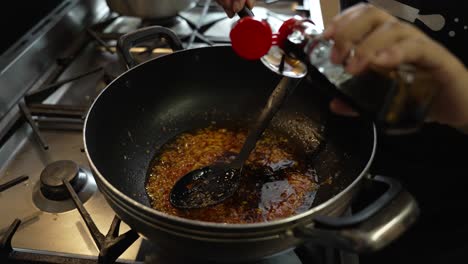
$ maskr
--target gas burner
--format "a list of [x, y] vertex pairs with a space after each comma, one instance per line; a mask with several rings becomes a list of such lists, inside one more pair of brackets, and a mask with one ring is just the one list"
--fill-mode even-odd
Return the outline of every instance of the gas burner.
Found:
[[79, 166], [75, 162], [67, 160], [60, 160], [62, 161], [57, 161], [50, 164], [41, 172], [40, 179], [41, 185], [40, 189], [43, 195], [47, 198], [51, 200], [61, 201], [69, 198], [69, 194], [63, 182], [64, 180], [68, 182], [72, 185], [75, 192], [79, 193], [83, 188], [85, 184], [87, 179], [86, 174], [80, 172]]
[[68, 160], [60, 160], [50, 164], [45, 167], [40, 176], [40, 180], [34, 188], [33, 195], [33, 200], [35, 204], [40, 210], [53, 213], [63, 212], [75, 209], [75, 206], [72, 201], [65, 185], [64, 181], [68, 181], [82, 201], [85, 202], [94, 194], [97, 189], [94, 179], [89, 171], [83, 168], [80, 168], [75, 162]]

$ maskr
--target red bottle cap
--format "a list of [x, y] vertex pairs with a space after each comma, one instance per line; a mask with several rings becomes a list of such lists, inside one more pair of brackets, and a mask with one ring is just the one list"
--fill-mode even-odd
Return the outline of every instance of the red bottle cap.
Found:
[[281, 25], [281, 26], [278, 31], [277, 38], [277, 43], [280, 48], [284, 48], [284, 43], [289, 34], [293, 31], [293, 29], [300, 20], [299, 20], [295, 18], [291, 18], [287, 20]]
[[250, 17], [245, 17], [240, 19], [230, 32], [230, 37], [232, 46], [235, 52], [244, 59], [253, 60], [259, 59], [268, 53], [273, 43], [273, 34], [269, 24], [265, 21]]

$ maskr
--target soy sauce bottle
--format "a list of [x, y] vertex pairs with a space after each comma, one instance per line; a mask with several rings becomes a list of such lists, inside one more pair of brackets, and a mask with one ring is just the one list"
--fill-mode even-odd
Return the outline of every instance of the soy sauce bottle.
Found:
[[[410, 65], [402, 65], [396, 69], [388, 70], [373, 68], [361, 74], [354, 76], [346, 72], [343, 65], [333, 64], [330, 60], [330, 53], [334, 42], [322, 39], [320, 30], [310, 20], [293, 18], [285, 21], [277, 33], [273, 34], [271, 28], [265, 21], [250, 17], [240, 19], [232, 30], [230, 36], [233, 49], [240, 56], [246, 59], [259, 59], [270, 69], [280, 74], [285, 75], [282, 71], [285, 61], [290, 62], [289, 68], [293, 68], [288, 73], [301, 72], [300, 68], [294, 69], [295, 65], [302, 63], [308, 71], [308, 79], [321, 86], [325, 86], [337, 96], [357, 110], [363, 116], [367, 116], [375, 122], [380, 130], [388, 134], [405, 134], [417, 131], [425, 121], [432, 102], [437, 90], [435, 86], [431, 84], [431, 78], [423, 74]], [[280, 66], [274, 64], [280, 61], [284, 64]]]
[[381, 130], [388, 134], [405, 134], [417, 131], [424, 123], [437, 90], [431, 82], [431, 77], [417, 71], [412, 65], [402, 65], [396, 69], [391, 70], [372, 68], [361, 74], [354, 76], [346, 72], [343, 65], [334, 64], [329, 60], [333, 42], [328, 40], [324, 40], [314, 24], [310, 20], [297, 21], [290, 27], [289, 32], [282, 45], [284, 51], [287, 55], [308, 63], [316, 70], [321, 73], [332, 86], [336, 95], [361, 113], [373, 119]]

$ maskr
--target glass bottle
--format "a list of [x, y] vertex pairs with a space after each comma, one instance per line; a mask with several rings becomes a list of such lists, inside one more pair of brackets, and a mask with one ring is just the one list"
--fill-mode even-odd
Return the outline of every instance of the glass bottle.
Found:
[[431, 83], [431, 78], [417, 71], [411, 65], [403, 65], [393, 70], [371, 69], [362, 74], [354, 76], [345, 71], [344, 66], [335, 64], [330, 61], [330, 54], [334, 42], [322, 39], [320, 32], [311, 21], [306, 20], [296, 23], [286, 40], [283, 48], [285, 53], [309, 64], [325, 76], [340, 98], [358, 110], [361, 114], [370, 116], [385, 133], [392, 134], [410, 133], [418, 130], [425, 120], [437, 89]]

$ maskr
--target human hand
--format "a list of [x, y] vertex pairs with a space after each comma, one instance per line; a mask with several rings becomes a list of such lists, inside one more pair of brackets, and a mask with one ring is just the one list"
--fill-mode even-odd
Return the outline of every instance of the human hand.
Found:
[[[332, 50], [331, 57], [332, 62], [338, 64], [346, 64], [345, 69], [352, 74], [358, 74], [372, 66], [391, 69], [403, 64], [412, 64], [420, 71], [433, 77], [435, 85], [440, 88], [429, 114], [429, 120], [457, 127], [468, 124], [468, 70], [459, 60], [444, 47], [430, 38], [414, 26], [408, 23], [402, 22], [389, 14], [369, 4], [359, 4], [348, 9], [334, 18], [322, 35], [327, 39], [332, 39], [335, 44]], [[356, 114], [352, 109], [339, 100], [335, 99], [330, 103], [331, 110], [337, 113], [348, 115]], [[347, 57], [353, 48], [355, 55]]]
[[255, 0], [216, 0], [217, 3], [221, 5], [224, 9], [228, 17], [231, 18], [238, 12], [246, 5], [250, 8], [254, 8]]

